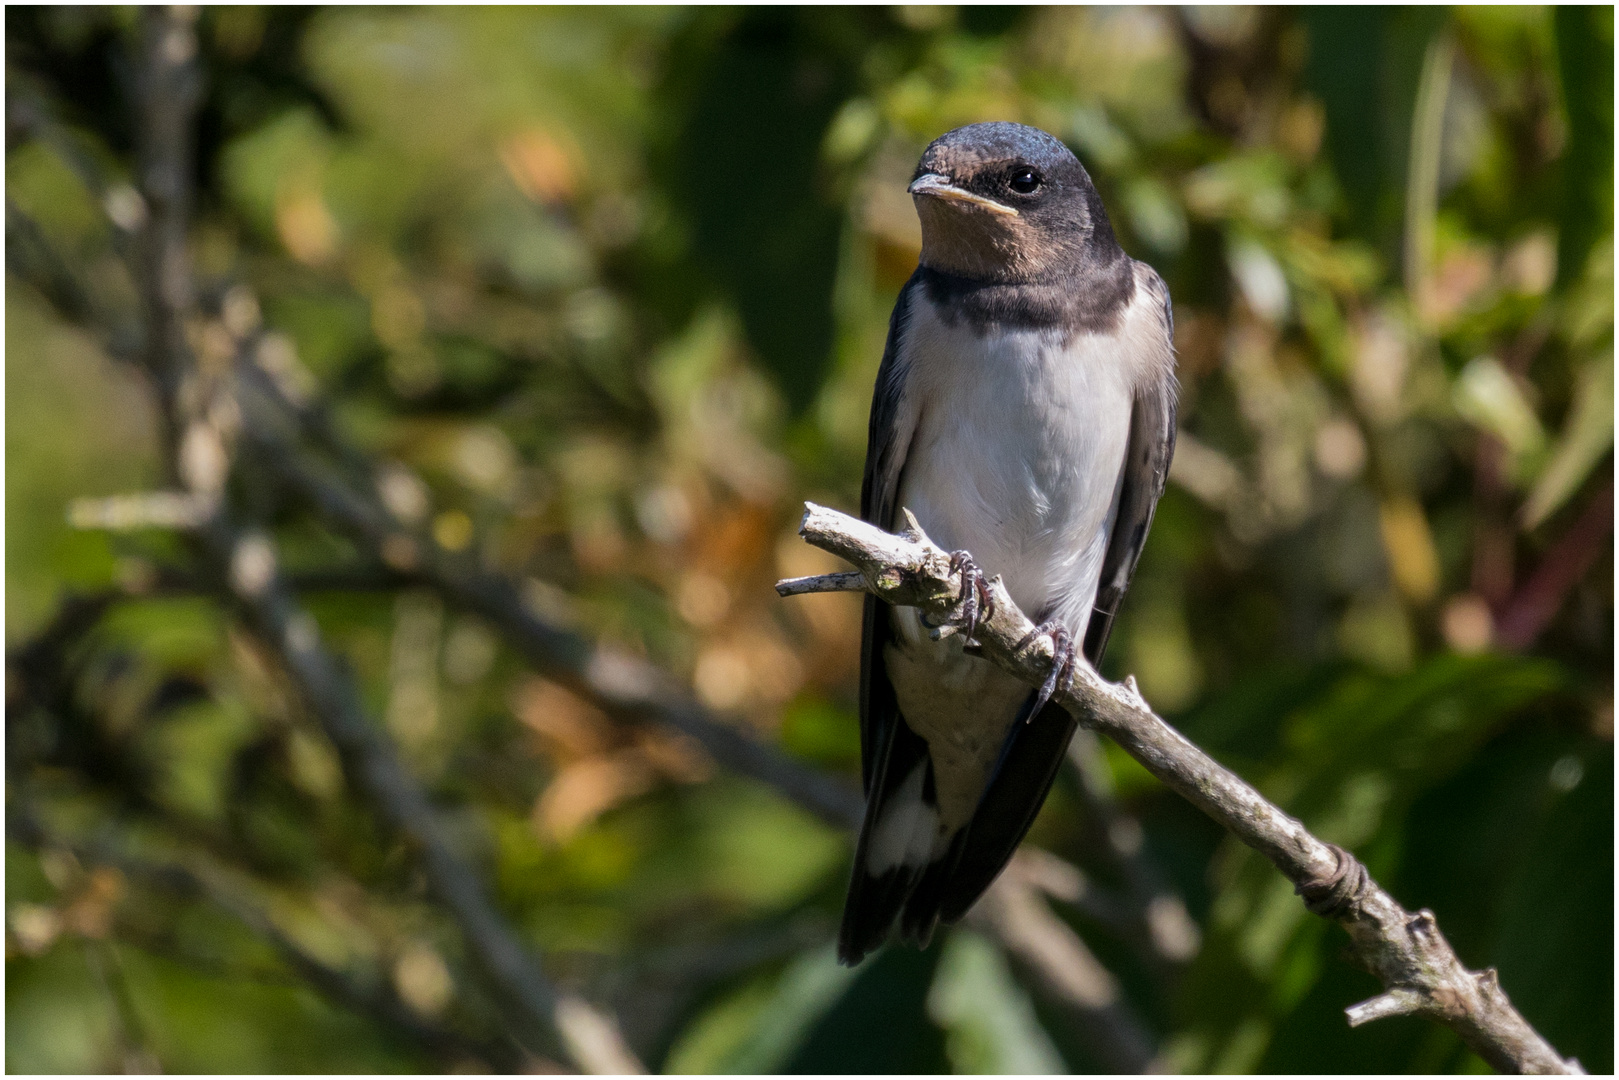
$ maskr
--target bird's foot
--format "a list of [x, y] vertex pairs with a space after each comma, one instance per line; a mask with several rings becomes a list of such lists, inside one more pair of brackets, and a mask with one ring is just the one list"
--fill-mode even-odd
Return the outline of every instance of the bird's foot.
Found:
[[983, 573], [966, 550], [957, 550], [950, 554], [950, 571], [961, 575], [961, 590], [958, 600], [961, 607], [961, 617], [963, 622], [964, 650], [978, 647], [973, 638], [980, 621], [992, 617], [994, 610], [993, 600]]
[[1078, 651], [1075, 641], [1065, 626], [1056, 620], [1052, 620], [1038, 626], [1017, 643], [1016, 649], [1020, 650], [1039, 637], [1049, 637], [1052, 642], [1054, 657], [1052, 668], [1038, 689], [1034, 702], [1027, 715], [1027, 720], [1031, 721], [1050, 700], [1059, 684], [1069, 680], [1078, 661]]

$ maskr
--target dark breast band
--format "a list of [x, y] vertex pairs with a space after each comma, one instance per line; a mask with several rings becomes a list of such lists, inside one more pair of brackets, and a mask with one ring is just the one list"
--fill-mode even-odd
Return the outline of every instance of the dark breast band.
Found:
[[1109, 332], [1116, 329], [1124, 311], [1133, 298], [1135, 289], [1132, 261], [1120, 251], [1119, 256], [1102, 265], [1080, 267], [1044, 282], [1002, 283], [966, 278], [921, 265], [916, 273], [919, 282], [947, 326], [964, 325], [979, 335], [998, 329], [1059, 329], [1068, 334]]

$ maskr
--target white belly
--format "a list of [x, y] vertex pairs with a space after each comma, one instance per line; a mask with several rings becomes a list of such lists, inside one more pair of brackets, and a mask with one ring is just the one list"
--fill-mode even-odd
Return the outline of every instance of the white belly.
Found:
[[979, 337], [964, 328], [946, 328], [919, 297], [909, 338], [914, 357], [907, 388], [921, 402], [917, 428], [904, 467], [897, 505], [909, 508], [932, 538], [947, 549], [968, 549], [988, 575], [1002, 574], [1013, 598], [1032, 619], [1058, 618], [1077, 635], [1085, 630], [1112, 524], [1113, 507], [1129, 435], [1133, 371], [1115, 336], [1078, 335], [1066, 344], [1057, 332], [1016, 331]]
[[[977, 336], [965, 327], [947, 328], [919, 295], [907, 338], [911, 364], [905, 389], [919, 404], [917, 427], [904, 464], [897, 506], [909, 509], [934, 541], [947, 550], [967, 549], [987, 576], [1001, 575], [1014, 601], [1033, 619], [1058, 619], [1079, 642], [1084, 637], [1109, 537], [1129, 433], [1134, 369], [1115, 336], [1079, 335], [1065, 342], [1058, 332], [1016, 331]], [[970, 818], [1008, 728], [1030, 689], [981, 660], [963, 655], [959, 638], [930, 642], [911, 608], [894, 609], [895, 638], [885, 656], [902, 715], [929, 744], [938, 791], [942, 833], [952, 831]]]

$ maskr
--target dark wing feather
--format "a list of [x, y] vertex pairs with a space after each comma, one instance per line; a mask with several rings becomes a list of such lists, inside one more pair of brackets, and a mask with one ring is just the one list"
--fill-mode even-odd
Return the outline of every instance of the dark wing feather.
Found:
[[[862, 488], [860, 515], [864, 521], [885, 529], [890, 526], [900, 486], [900, 477], [914, 430], [914, 422], [904, 423], [903, 393], [906, 362], [900, 357], [899, 341], [907, 321], [918, 278], [914, 276], [901, 291], [892, 314], [885, 350], [875, 385], [869, 425], [868, 444]], [[889, 606], [867, 594], [864, 603], [860, 697], [862, 781], [869, 797], [877, 753], [885, 744], [886, 730], [898, 717], [898, 706], [882, 659], [890, 631]]]
[[1136, 393], [1115, 523], [1103, 561], [1094, 608], [1087, 629], [1083, 652], [1093, 667], [1099, 667], [1118, 608], [1129, 585], [1167, 479], [1174, 448], [1176, 428], [1176, 382], [1174, 373], [1172, 309], [1167, 289], [1155, 271], [1137, 263], [1138, 287], [1146, 287], [1162, 299], [1164, 352], [1158, 371]]
[[[886, 672], [884, 650], [891, 633], [889, 606], [867, 593], [864, 601], [860, 698], [862, 777], [867, 803], [839, 936], [839, 959], [851, 966], [882, 943], [924, 868], [900, 865], [879, 876], [868, 873], [867, 851], [876, 818], [893, 792], [928, 755], [927, 745], [902, 722], [895, 694]], [[886, 529], [892, 521], [900, 484], [900, 477], [914, 430], [914, 417], [904, 405], [904, 363], [899, 345], [917, 280], [914, 276], [901, 292], [892, 315], [885, 351], [874, 388], [860, 510], [862, 519]]]

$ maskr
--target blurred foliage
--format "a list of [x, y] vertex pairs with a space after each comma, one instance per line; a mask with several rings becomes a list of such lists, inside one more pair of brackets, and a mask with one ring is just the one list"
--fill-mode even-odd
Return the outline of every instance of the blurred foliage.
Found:
[[[1352, 847], [1405, 905], [1430, 907], [1468, 965], [1491, 966], [1530, 1022], [1594, 1073], [1613, 1069], [1611, 492], [1613, 419], [1612, 8], [775, 9], [214, 9], [200, 14], [205, 83], [195, 260], [222, 319], [271, 329], [259, 361], [286, 385], [324, 394], [340, 428], [390, 465], [388, 504], [522, 580], [531, 605], [688, 677], [704, 702], [805, 760], [855, 777], [858, 604], [842, 595], [778, 602], [771, 581], [830, 568], [793, 535], [802, 499], [856, 505], [869, 396], [894, 296], [914, 265], [920, 237], [904, 186], [923, 145], [966, 121], [1016, 118], [1066, 139], [1093, 173], [1126, 249], [1162, 271], [1174, 295], [1184, 426], [1176, 467], [1108, 659], [1198, 741], [1329, 840]], [[467, 1051], [429, 1049], [303, 985], [262, 936], [206, 898], [48, 844], [7, 847], [7, 1068], [19, 1071], [416, 1071], [485, 1065], [500, 1030], [453, 930], [344, 780], [333, 750], [253, 643], [203, 600], [124, 599], [68, 636], [53, 615], [64, 594], [149, 583], [176, 550], [163, 533], [74, 530], [68, 503], [160, 483], [152, 402], [140, 380], [7, 275], [7, 550], [8, 810], [144, 860], [210, 867], [302, 949], [466, 1038]], [[956, 930], [923, 954], [893, 949], [849, 973], [829, 953], [850, 842], [753, 782], [720, 776], [678, 741], [618, 732], [593, 706], [530, 674], [488, 627], [419, 592], [344, 589], [338, 581], [309, 602], [505, 909], [561, 980], [611, 1004], [648, 1065], [672, 1071], [1039, 1071], [1096, 1067], [984, 937]], [[1341, 1010], [1377, 988], [1264, 861], [1235, 845], [1121, 754], [1109, 754], [1115, 786], [1204, 932], [1185, 970], [1154, 973], [1108, 932], [1067, 911], [1157, 1036], [1168, 1067], [1193, 1071], [1469, 1071], [1480, 1065], [1448, 1031], [1410, 1019], [1350, 1031]], [[133, 168], [126, 9], [7, 8], [7, 103], [34, 102], [61, 122], [57, 139], [8, 121], [7, 196], [116, 312], [134, 303], [97, 200], [69, 166], [80, 155], [121, 184]], [[238, 475], [294, 573], [350, 566], [354, 550], [266, 480]], [[1108, 883], [1065, 777], [1032, 838]]]

